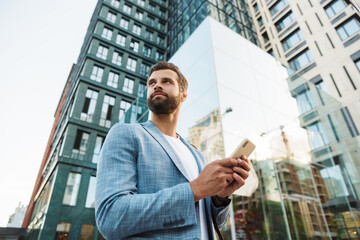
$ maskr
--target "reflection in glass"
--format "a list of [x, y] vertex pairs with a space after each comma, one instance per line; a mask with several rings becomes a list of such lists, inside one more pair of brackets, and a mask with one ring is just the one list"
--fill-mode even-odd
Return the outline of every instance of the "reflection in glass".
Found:
[[63, 204], [66, 205], [75, 206], [76, 204], [78, 194], [80, 183], [81, 178], [81, 174], [77, 173], [70, 172], [68, 178], [66, 186], [63, 200]]
[[93, 154], [92, 162], [94, 163], [98, 163], [98, 160], [102, 146], [102, 145], [104, 141], [104, 137], [100, 136], [97, 136], [96, 139], [96, 141]]
[[96, 177], [92, 176], [91, 175], [89, 182], [88, 190], [86, 200], [85, 207], [88, 208], [95, 208], [95, 191], [96, 181]]
[[80, 115], [80, 119], [91, 123], [93, 119], [93, 116], [95, 111], [95, 107], [98, 95], [98, 92], [94, 91], [90, 89], [87, 89], [86, 95], [82, 111]]
[[309, 135], [310, 141], [313, 150], [314, 149], [315, 149], [323, 146], [328, 144], [329, 142], [323, 127], [321, 123], [317, 122], [314, 123], [306, 127]]

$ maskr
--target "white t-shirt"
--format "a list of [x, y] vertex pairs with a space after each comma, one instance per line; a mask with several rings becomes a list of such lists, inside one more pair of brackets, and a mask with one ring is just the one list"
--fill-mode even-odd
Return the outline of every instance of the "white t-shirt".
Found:
[[[192, 181], [198, 177], [199, 173], [198, 166], [196, 161], [193, 155], [189, 149], [187, 147], [180, 139], [181, 138], [175, 138], [164, 134], [165, 137], [176, 153], [179, 157], [190, 179], [188, 180]], [[199, 201], [200, 215], [200, 222], [202, 239], [205, 240], [209, 240], [206, 222], [206, 217], [205, 212], [204, 201], [203, 199]]]

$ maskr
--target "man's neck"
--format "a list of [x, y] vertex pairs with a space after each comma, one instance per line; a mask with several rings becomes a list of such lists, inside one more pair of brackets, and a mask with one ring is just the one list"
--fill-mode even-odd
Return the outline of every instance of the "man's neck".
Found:
[[172, 137], [176, 137], [176, 130], [178, 118], [178, 112], [174, 112], [176, 113], [168, 114], [156, 114], [152, 113], [151, 120], [158, 129], [164, 134]]

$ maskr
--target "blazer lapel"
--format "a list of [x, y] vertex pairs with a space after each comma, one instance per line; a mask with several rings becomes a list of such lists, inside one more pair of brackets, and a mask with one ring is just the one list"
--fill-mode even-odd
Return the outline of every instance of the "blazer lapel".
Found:
[[150, 120], [142, 124], [141, 122], [141, 124], [146, 131], [159, 143], [179, 170], [185, 177], [189, 182], [191, 180], [190, 179], [180, 159], [177, 155], [173, 150], [173, 149], [161, 132]]

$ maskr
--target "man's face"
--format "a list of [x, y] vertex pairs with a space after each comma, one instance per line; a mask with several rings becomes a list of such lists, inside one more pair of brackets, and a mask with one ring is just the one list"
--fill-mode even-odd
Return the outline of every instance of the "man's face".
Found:
[[180, 91], [177, 79], [178, 79], [176, 72], [168, 69], [162, 70], [154, 71], [149, 78], [147, 82], [147, 89], [148, 87], [147, 96], [147, 103], [151, 111], [156, 114], [168, 114], [172, 113], [179, 108], [181, 102], [183, 102], [186, 98], [186, 92], [182, 92]]

